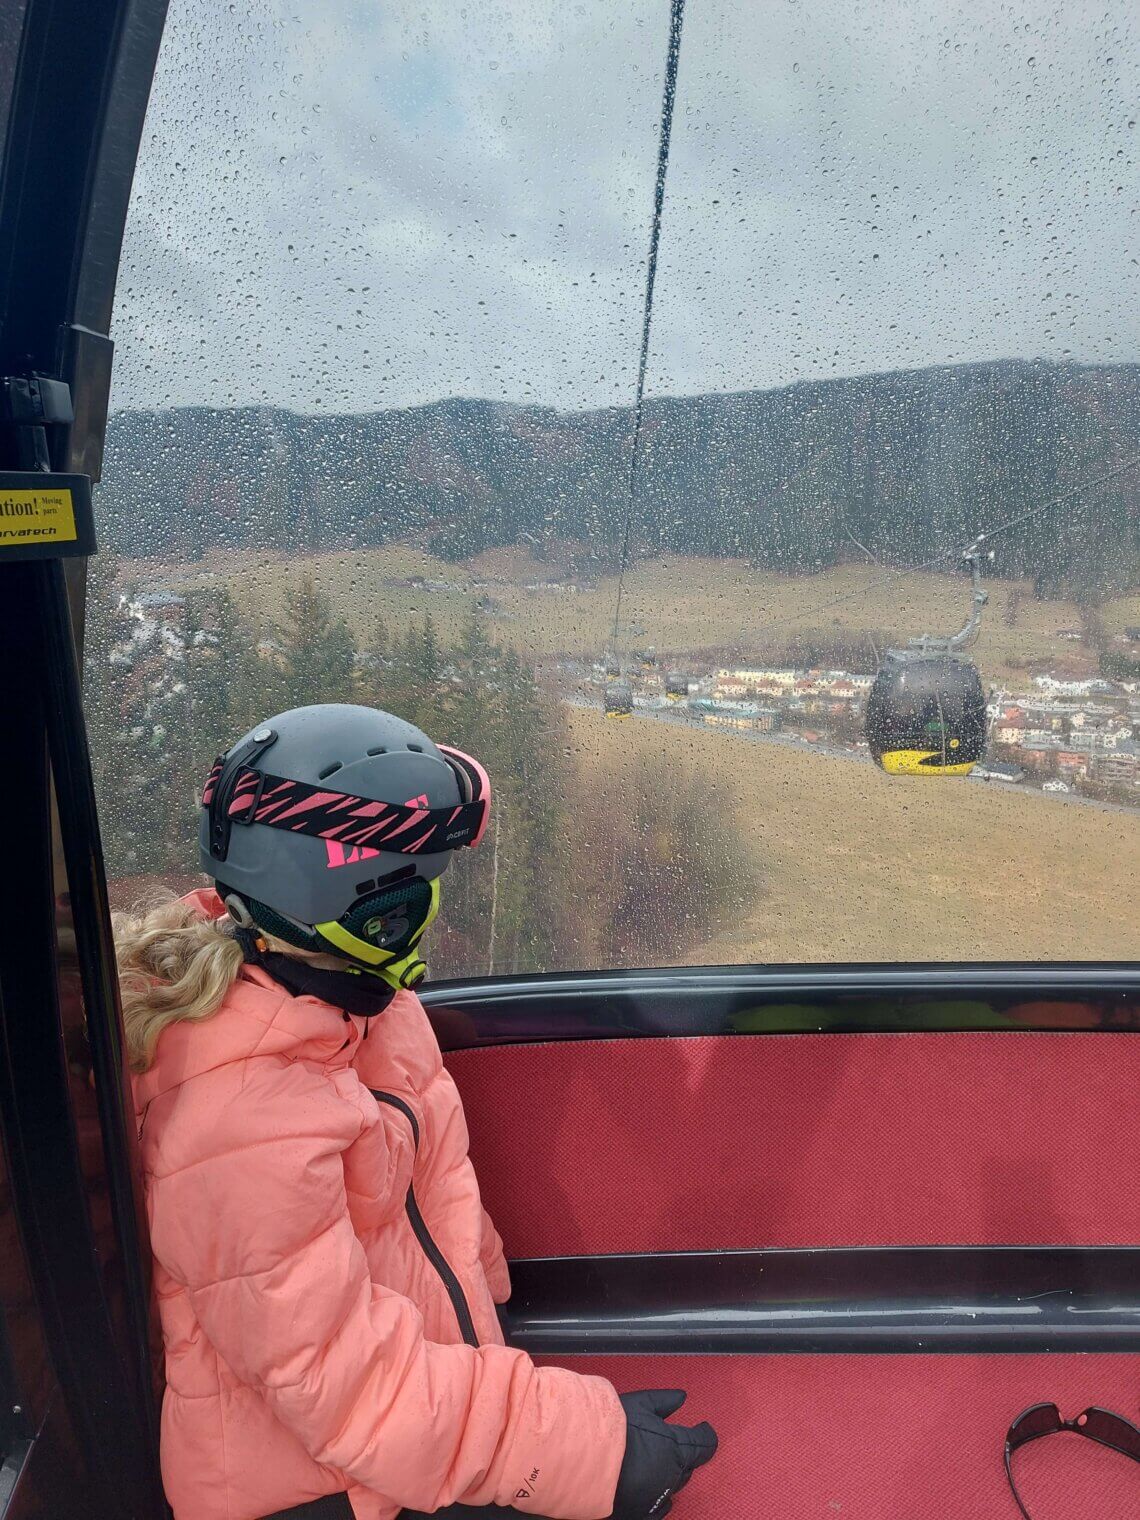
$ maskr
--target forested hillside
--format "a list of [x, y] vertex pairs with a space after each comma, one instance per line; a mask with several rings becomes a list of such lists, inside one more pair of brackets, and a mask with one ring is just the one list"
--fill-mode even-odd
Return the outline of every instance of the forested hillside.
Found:
[[[1140, 366], [1087, 367], [1010, 361], [849, 378], [764, 392], [652, 398], [647, 402], [634, 537], [635, 549], [745, 558], [762, 567], [793, 571], [816, 570], [859, 552], [854, 541], [892, 563], [915, 563], [1098, 475], [1140, 450]], [[583, 568], [611, 569], [621, 549], [631, 416], [623, 409], [571, 413], [460, 398], [409, 409], [346, 415], [304, 415], [271, 408], [121, 412], [112, 417], [98, 509], [104, 546], [116, 552], [195, 559], [214, 543], [293, 550], [380, 544], [410, 535], [454, 560], [500, 544], [527, 543], [539, 553], [555, 541], [580, 540]], [[1098, 492], [1080, 494], [995, 544], [997, 574], [1033, 576], [1039, 594], [1094, 595], [1140, 582], [1140, 471], [1131, 471]]]

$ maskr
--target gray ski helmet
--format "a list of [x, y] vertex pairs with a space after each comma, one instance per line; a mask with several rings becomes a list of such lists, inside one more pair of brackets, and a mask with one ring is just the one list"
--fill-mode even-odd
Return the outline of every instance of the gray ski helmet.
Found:
[[490, 810], [490, 784], [480, 764], [457, 750], [435, 744], [415, 726], [375, 708], [343, 704], [323, 704], [290, 710], [255, 726], [215, 762], [203, 794], [199, 838], [201, 863], [235, 918], [304, 948], [335, 953], [404, 986], [420, 978], [424, 968], [413, 952], [438, 907], [438, 880], [455, 848], [480, 842]]

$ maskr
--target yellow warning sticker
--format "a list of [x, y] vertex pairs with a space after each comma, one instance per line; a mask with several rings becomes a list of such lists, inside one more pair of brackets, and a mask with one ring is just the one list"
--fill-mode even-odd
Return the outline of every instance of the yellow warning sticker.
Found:
[[41, 490], [0, 490], [0, 551], [7, 546], [31, 546], [39, 543], [74, 542], [78, 537], [71, 489], [67, 487]]

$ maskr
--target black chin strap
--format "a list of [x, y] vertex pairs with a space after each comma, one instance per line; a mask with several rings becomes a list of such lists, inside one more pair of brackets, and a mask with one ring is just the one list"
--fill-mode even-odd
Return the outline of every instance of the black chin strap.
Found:
[[259, 948], [257, 936], [249, 929], [235, 927], [235, 936], [242, 949], [245, 960], [261, 968], [293, 996], [311, 996], [349, 1013], [371, 1018], [383, 1013], [395, 995], [395, 990], [379, 978], [365, 972], [333, 971], [312, 966], [300, 958]]

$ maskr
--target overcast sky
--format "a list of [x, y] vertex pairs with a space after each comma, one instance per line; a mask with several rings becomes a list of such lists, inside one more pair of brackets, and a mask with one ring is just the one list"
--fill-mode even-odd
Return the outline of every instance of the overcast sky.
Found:
[[[308, 410], [363, 410], [462, 394], [573, 407], [629, 401], [634, 383], [668, 14], [667, 0], [173, 0], [136, 181], [117, 304], [115, 406], [272, 403]], [[1016, 355], [1112, 362], [1140, 357], [1140, 217], [1137, 173], [1140, 7], [1115, 0], [1018, 5], [988, 0], [688, 0], [648, 381], [651, 393], [741, 389], [872, 370]]]

